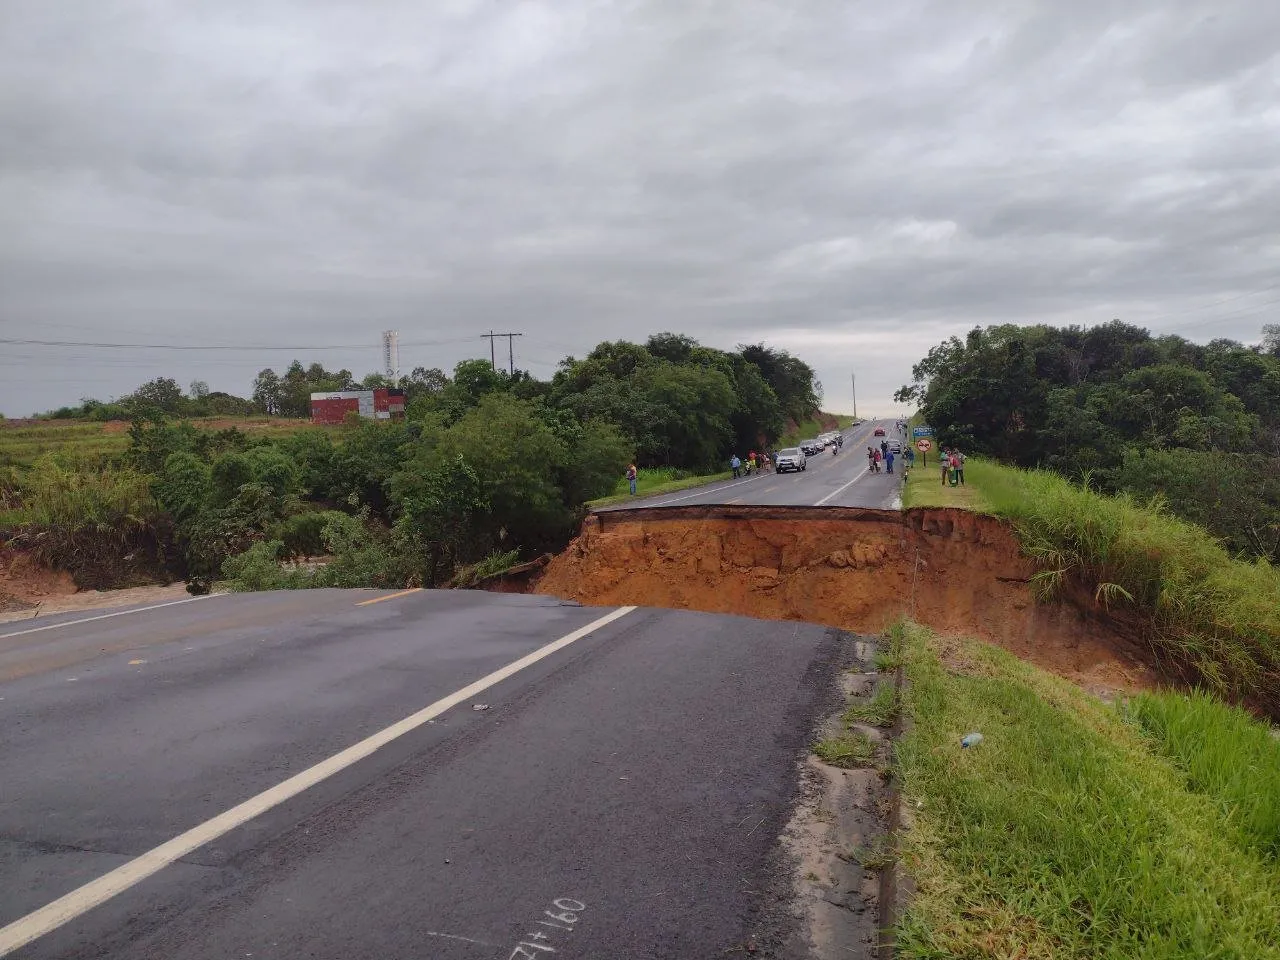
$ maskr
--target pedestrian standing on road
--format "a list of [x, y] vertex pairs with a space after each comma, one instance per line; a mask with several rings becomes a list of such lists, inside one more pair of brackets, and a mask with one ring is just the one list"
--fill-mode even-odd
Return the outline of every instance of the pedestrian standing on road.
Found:
[[880, 448], [882, 459], [888, 452], [888, 444], [887, 440], [881, 441]]
[[914, 448], [907, 446], [905, 453], [906, 465], [908, 469], [914, 468], [915, 454]]
[[741, 473], [742, 462], [735, 453], [730, 460], [731, 471], [734, 478], [740, 478], [742, 474]]
[[867, 448], [868, 468], [870, 472], [875, 472], [876, 467], [874, 451], [872, 447], [868, 446]]
[[880, 473], [882, 467], [884, 458], [880, 450], [874, 451], [875, 467], [875, 472]]
[[627, 467], [626, 475], [629, 483], [630, 495], [635, 496], [637, 492], [637, 481], [638, 473], [636, 464], [632, 463]]
[[888, 474], [893, 474], [894, 471], [895, 455], [891, 449], [886, 456], [886, 466]]
[[757, 469], [759, 465], [757, 455], [754, 451], [751, 451], [748, 458], [747, 465], [747, 471], [748, 475], [754, 473]]

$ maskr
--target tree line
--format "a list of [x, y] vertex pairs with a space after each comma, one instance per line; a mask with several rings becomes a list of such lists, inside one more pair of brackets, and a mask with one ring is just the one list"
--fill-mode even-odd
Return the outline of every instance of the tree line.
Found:
[[913, 382], [897, 392], [896, 401], [916, 404], [942, 443], [1026, 467], [1045, 467], [1112, 493], [1126, 492], [1145, 501], [1155, 499], [1176, 514], [1206, 527], [1238, 553], [1280, 561], [1280, 327], [1266, 327], [1261, 342], [1252, 346], [1223, 338], [1201, 345], [1173, 335], [1155, 336], [1139, 327], [1115, 321], [1090, 328], [1004, 325], [976, 329], [938, 344], [913, 369]]
[[[116, 403], [131, 421], [127, 451], [95, 463], [46, 457], [15, 481], [22, 518], [20, 535], [47, 564], [72, 571], [80, 585], [103, 588], [160, 577], [183, 578], [196, 593], [223, 579], [251, 587], [437, 585], [562, 546], [577, 528], [585, 502], [611, 492], [629, 462], [696, 470], [717, 467], [735, 450], [772, 444], [790, 421], [815, 415], [821, 392], [811, 367], [784, 351], [753, 344], [731, 352], [707, 348], [680, 334], [658, 334], [644, 343], [602, 342], [583, 359], [565, 358], [550, 381], [496, 370], [485, 360], [462, 361], [451, 374], [418, 368], [405, 379], [407, 418], [394, 422], [353, 419], [338, 430], [306, 427], [278, 435], [254, 435], [239, 429], [206, 430], [186, 419], [210, 408], [208, 389], [181, 390], [173, 379], [155, 379]], [[215, 398], [225, 408], [284, 416], [306, 415], [310, 393], [357, 386], [350, 373], [294, 363], [281, 376], [266, 368], [255, 379], [251, 398]], [[105, 405], [87, 401], [71, 412], [102, 418]], [[370, 388], [386, 382], [372, 374], [357, 385]], [[319, 554], [328, 558], [321, 566], [300, 561]]]

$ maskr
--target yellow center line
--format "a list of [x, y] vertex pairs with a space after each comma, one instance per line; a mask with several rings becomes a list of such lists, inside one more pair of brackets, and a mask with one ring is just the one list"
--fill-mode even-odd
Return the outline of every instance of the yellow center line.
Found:
[[357, 606], [364, 606], [398, 598], [419, 592], [421, 592], [422, 588], [412, 588], [406, 590], [374, 598], [356, 603]]

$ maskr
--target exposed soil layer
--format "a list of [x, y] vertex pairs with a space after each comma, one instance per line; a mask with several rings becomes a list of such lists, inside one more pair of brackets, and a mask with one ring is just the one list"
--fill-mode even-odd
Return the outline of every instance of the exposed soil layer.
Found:
[[69, 573], [51, 570], [35, 563], [27, 553], [0, 545], [0, 622], [33, 618], [50, 613], [163, 602], [188, 596], [182, 584], [147, 586], [108, 591], [78, 590]]
[[1064, 603], [1037, 604], [1029, 583], [1035, 567], [1021, 553], [1014, 531], [998, 519], [953, 509], [919, 509], [904, 513], [855, 508], [694, 506], [621, 511], [589, 515], [578, 538], [549, 563], [534, 587], [536, 592], [601, 605], [636, 604], [822, 623], [859, 633], [876, 633], [904, 614], [942, 633], [979, 636], [1099, 694], [1155, 686], [1159, 678], [1145, 663], [1144, 647], [1085, 595]]

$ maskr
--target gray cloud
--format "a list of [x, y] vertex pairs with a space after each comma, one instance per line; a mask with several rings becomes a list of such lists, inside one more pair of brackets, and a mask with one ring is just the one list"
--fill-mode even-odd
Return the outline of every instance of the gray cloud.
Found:
[[[818, 367], [833, 407], [848, 408], [848, 371], [858, 369], [861, 410], [884, 409], [914, 360], [941, 337], [990, 321], [1100, 322], [1116, 316], [1198, 338], [1251, 338], [1275, 313], [1280, 212], [1280, 10], [1255, 3], [997, 3], [688, 2], [564, 3], [113, 2], [9, 0], [0, 36], [0, 325], [4, 336], [155, 342], [314, 345], [297, 356], [363, 371], [377, 367], [379, 330], [397, 326], [406, 341], [463, 341], [404, 350], [405, 364], [445, 365], [487, 351], [478, 334], [492, 327], [525, 331], [518, 358], [544, 377], [567, 351], [581, 354], [599, 339], [678, 329], [719, 347], [763, 339], [795, 351]], [[118, 395], [153, 375], [171, 375], [243, 394], [259, 366], [287, 364], [291, 354], [120, 352], [0, 347], [0, 409], [14, 416], [89, 395]], [[361, 341], [367, 350], [321, 350]]]

